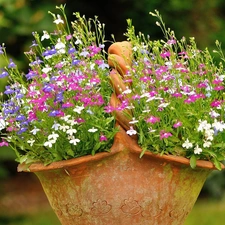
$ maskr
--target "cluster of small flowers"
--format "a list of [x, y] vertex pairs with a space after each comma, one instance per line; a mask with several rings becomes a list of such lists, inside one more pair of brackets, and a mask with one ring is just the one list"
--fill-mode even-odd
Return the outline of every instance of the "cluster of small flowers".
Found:
[[[87, 27], [88, 32], [84, 29], [79, 29], [88, 33], [90, 41], [83, 39], [88, 35], [77, 32], [71, 33], [66, 31], [64, 25], [66, 18], [62, 19], [60, 15], [56, 15], [52, 14], [58, 30], [51, 34], [45, 30], [40, 38], [37, 32], [32, 33], [35, 39], [32, 44], [29, 52], [25, 52], [30, 62], [30, 68], [27, 74], [20, 73], [15, 63], [10, 59], [7, 66], [1, 70], [0, 78], [9, 77], [12, 83], [6, 86], [4, 94], [9, 98], [1, 103], [0, 130], [7, 131], [0, 144], [1, 146], [10, 144], [15, 150], [19, 161], [36, 161], [41, 160], [47, 163], [54, 161], [76, 157], [110, 149], [116, 129], [114, 127], [114, 118], [104, 110], [104, 108], [112, 92], [107, 78], [109, 73], [109, 67], [104, 58], [104, 40], [97, 45], [97, 41], [89, 26], [91, 21], [87, 22], [85, 18], [77, 14], [78, 25]], [[8, 61], [4, 45], [0, 46], [0, 53]], [[95, 21], [98, 25], [99, 21]], [[64, 16], [63, 7], [62, 10]]]
[[[197, 49], [194, 39], [191, 37], [188, 44], [185, 38], [177, 40], [173, 31], [169, 30], [164, 30], [167, 39], [154, 41], [145, 38], [143, 34], [136, 36], [133, 26], [128, 24], [128, 31], [126, 35], [132, 44], [134, 60], [125, 77], [132, 81], [132, 85], [128, 87], [130, 94], [122, 93], [122, 99], [127, 102], [126, 109], [132, 108], [132, 118], [130, 118], [130, 128], [126, 134], [133, 135], [139, 134], [139, 144], [145, 149], [161, 154], [165, 153], [184, 156], [188, 158], [203, 159], [212, 160], [219, 169], [219, 162], [225, 158], [225, 142], [223, 137], [225, 133], [224, 118], [225, 104], [224, 106], [223, 94], [225, 77], [222, 63], [217, 65], [213, 62], [212, 57], [207, 49], [203, 51]], [[154, 16], [161, 20], [160, 15], [156, 13]], [[163, 23], [162, 29], [166, 28]]]

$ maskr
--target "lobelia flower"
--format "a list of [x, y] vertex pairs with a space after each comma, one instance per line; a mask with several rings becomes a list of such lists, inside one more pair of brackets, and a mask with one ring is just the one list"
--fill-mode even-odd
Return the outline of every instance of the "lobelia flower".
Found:
[[[135, 128], [128, 128], [127, 133], [134, 134], [138, 133], [138, 143], [146, 152], [146, 149], [154, 153], [163, 154], [181, 155], [191, 160], [192, 168], [196, 165], [195, 161], [199, 159], [208, 160], [212, 161], [217, 168], [221, 169], [221, 163], [225, 158], [225, 142], [224, 138], [225, 132], [225, 105], [223, 93], [224, 87], [224, 67], [223, 63], [224, 59], [219, 42], [216, 43], [222, 61], [218, 63], [213, 61], [213, 57], [207, 49], [203, 50], [199, 50], [195, 42], [194, 38], [177, 40], [174, 30], [167, 29], [158, 11], [150, 14], [158, 19], [157, 23], [163, 31], [165, 38], [157, 40], [151, 40], [141, 33], [136, 34], [133, 26], [131, 20], [128, 20], [128, 26], [126, 36], [131, 43], [132, 55], [132, 63], [127, 68], [126, 75], [129, 75], [130, 82], [128, 87], [129, 93], [126, 95], [127, 90], [124, 88], [122, 97], [116, 96], [121, 100], [128, 102], [132, 106], [131, 111], [131, 115], [127, 115], [127, 108], [119, 107], [121, 113], [129, 118], [129, 124], [135, 124]], [[108, 112], [113, 112], [119, 108], [107, 107]], [[125, 77], [122, 73], [124, 85], [126, 85]], [[133, 122], [135, 117], [138, 122]]]
[[[44, 30], [40, 35], [36, 32], [32, 33], [35, 40], [33, 41], [29, 51], [26, 52], [29, 62], [29, 67], [27, 72], [21, 72], [13, 61], [7, 57], [4, 45], [0, 45], [0, 52], [1, 56], [6, 62], [6, 67], [0, 69], [0, 78], [9, 77], [4, 93], [7, 97], [6, 100], [1, 100], [0, 107], [0, 129], [3, 140], [0, 144], [1, 146], [9, 144], [15, 150], [18, 161], [23, 163], [41, 161], [47, 164], [55, 161], [78, 157], [86, 155], [92, 155], [98, 152], [109, 151], [113, 143], [114, 136], [118, 130], [115, 126], [115, 117], [105, 110], [113, 91], [110, 84], [109, 75], [110, 69], [104, 51], [105, 42], [104, 37], [104, 26], [96, 19], [88, 19], [75, 12], [76, 20], [70, 24], [67, 21], [64, 6], [60, 5], [59, 9], [60, 13], [56, 15], [51, 13], [55, 27], [54, 33]], [[100, 27], [96, 32], [91, 29], [96, 26]]]

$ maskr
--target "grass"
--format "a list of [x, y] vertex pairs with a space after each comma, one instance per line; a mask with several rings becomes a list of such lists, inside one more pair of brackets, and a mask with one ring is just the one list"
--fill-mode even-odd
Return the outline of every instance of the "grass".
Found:
[[[219, 225], [224, 224], [225, 218], [225, 201], [221, 201], [203, 200], [198, 200], [184, 225]], [[1, 216], [0, 214], [0, 225], [53, 225], [60, 225], [60, 224], [56, 216], [53, 211], [49, 208], [45, 209], [38, 212], [27, 215], [19, 215], [13, 217]]]
[[198, 200], [194, 207], [192, 211], [189, 215], [184, 225], [219, 225], [224, 224], [225, 218], [225, 200], [218, 201], [208, 200]]

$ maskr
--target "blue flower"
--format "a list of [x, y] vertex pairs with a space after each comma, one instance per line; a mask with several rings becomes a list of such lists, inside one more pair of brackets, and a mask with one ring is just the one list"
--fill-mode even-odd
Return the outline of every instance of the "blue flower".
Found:
[[28, 74], [27, 74], [24, 76], [28, 79], [26, 80], [29, 80], [38, 75], [37, 73], [31, 70], [30, 70]]
[[16, 119], [18, 121], [22, 121], [26, 120], [26, 117], [23, 115], [21, 114], [17, 116]]
[[57, 110], [54, 110], [50, 112], [49, 115], [50, 116], [54, 117], [60, 114], [61, 113]]
[[11, 87], [7, 85], [5, 88], [4, 94], [8, 94], [6, 95], [10, 94], [13, 94], [15, 92], [12, 88], [11, 90]]
[[43, 90], [42, 88], [43, 91], [48, 93], [52, 91], [53, 90], [55, 89], [49, 84], [45, 84], [47, 85], [44, 85]]
[[10, 60], [10, 64], [9, 62], [8, 68], [15, 68], [16, 66], [16, 65], [12, 60], [11, 58]]
[[8, 72], [4, 70], [3, 70], [1, 74], [0, 73], [0, 78], [4, 78], [4, 77], [8, 76]]

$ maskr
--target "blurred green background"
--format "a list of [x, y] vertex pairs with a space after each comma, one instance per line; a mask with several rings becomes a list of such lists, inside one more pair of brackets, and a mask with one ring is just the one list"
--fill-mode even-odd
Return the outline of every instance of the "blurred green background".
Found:
[[[92, 18], [97, 15], [100, 21], [106, 24], [106, 38], [112, 41], [111, 34], [114, 34], [116, 41], [121, 41], [125, 39], [122, 33], [126, 32], [126, 19], [131, 18], [137, 30], [150, 35], [151, 39], [163, 38], [161, 31], [155, 24], [155, 19], [149, 15], [149, 11], [159, 10], [167, 26], [174, 30], [178, 39], [183, 36], [190, 37], [194, 36], [200, 49], [207, 47], [212, 51], [215, 47], [215, 41], [219, 40], [225, 48], [225, 0], [115, 0], [111, 1], [89, 0], [73, 0], [69, 1], [65, 0], [0, 0], [0, 44], [5, 43], [8, 53], [24, 72], [27, 70], [27, 60], [23, 53], [29, 49], [33, 39], [32, 32], [36, 31], [40, 33], [44, 30], [52, 30], [53, 25], [52, 16], [48, 14], [48, 11], [57, 13], [55, 6], [61, 4], [67, 4], [66, 10], [69, 21], [74, 20], [73, 12], [78, 12]], [[34, 176], [26, 174], [21, 175], [16, 172], [16, 165], [13, 152], [6, 148], [0, 148], [0, 225], [36, 225], [59, 224], [55, 216], [51, 210], [37, 180]], [[223, 224], [225, 220], [225, 172], [213, 172], [205, 184], [196, 205], [195, 206], [185, 225], [212, 225]], [[1, 80], [0, 87], [0, 92], [3, 91], [6, 82]], [[4, 65], [0, 56], [0, 68]], [[27, 193], [32, 194], [27, 197]]]

